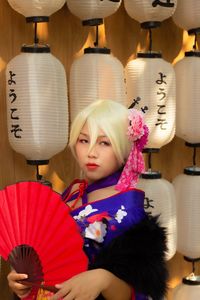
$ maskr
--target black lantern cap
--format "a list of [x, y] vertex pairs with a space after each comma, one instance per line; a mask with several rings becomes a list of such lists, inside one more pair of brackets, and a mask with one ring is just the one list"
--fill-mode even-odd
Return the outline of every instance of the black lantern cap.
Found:
[[200, 167], [194, 166], [190, 166], [185, 168], [184, 169], [184, 174], [192, 176], [200, 176]]
[[158, 148], [145, 148], [141, 151], [144, 153], [158, 153], [160, 149]]
[[110, 54], [111, 52], [111, 50], [107, 48], [100, 48], [96, 47], [92, 48], [93, 47], [89, 47], [84, 49], [84, 54], [95, 54], [93, 53], [98, 54]]
[[200, 143], [193, 143], [185, 142], [185, 145], [189, 147], [194, 148], [200, 147]]
[[162, 54], [159, 52], [138, 52], [137, 55], [138, 58], [162, 58]]
[[148, 22], [144, 22], [140, 24], [141, 26], [141, 28], [146, 29], [148, 29], [160, 27], [161, 23], [162, 22], [156, 21], [146, 21]]
[[193, 28], [189, 30], [188, 29], [188, 34], [191, 35], [195, 35], [200, 33], [200, 27], [196, 28]]
[[196, 258], [192, 258], [185, 256], [184, 255], [184, 259], [185, 261], [194, 263], [200, 261], [200, 257]]
[[144, 179], [158, 179], [162, 178], [162, 174], [158, 171], [148, 171], [144, 173], [141, 173], [140, 177]]
[[103, 19], [101, 18], [94, 18], [96, 19], [83, 20], [82, 23], [83, 26], [97, 26], [103, 24]]
[[21, 48], [21, 52], [26, 53], [50, 53], [51, 51], [50, 52], [50, 47], [48, 45], [44, 45], [34, 44], [32, 45], [23, 45]]
[[42, 165], [48, 165], [49, 161], [50, 160], [27, 160], [27, 164], [32, 165], [37, 165], [35, 166]]
[[34, 23], [49, 22], [49, 17], [47, 16], [34, 16], [30, 17], [26, 17], [26, 22], [28, 23], [32, 23], [30, 22]]
[[185, 57], [200, 57], [200, 51], [188, 51], [186, 52], [185, 53]]
[[200, 285], [200, 276], [192, 275], [193, 276], [189, 276], [182, 279], [182, 283], [186, 285], [191, 285], [195, 286], [196, 285]]

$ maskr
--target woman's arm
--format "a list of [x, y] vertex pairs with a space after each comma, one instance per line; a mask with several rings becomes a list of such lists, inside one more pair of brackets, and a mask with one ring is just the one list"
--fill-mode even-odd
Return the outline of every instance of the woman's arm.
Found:
[[114, 300], [112, 299], [119, 300], [127, 300], [131, 299], [132, 289], [126, 282], [115, 276], [115, 275], [108, 271], [103, 269], [98, 269], [101, 270], [102, 270], [104, 274], [104, 280], [107, 282], [106, 287], [101, 293], [103, 297], [107, 300]]
[[63, 283], [55, 286], [60, 290], [50, 299], [53, 300], [57, 300], [61, 298], [64, 300], [94, 300], [101, 294], [105, 300], [131, 300], [131, 289], [129, 285], [125, 282], [114, 275], [110, 272], [103, 269], [96, 269], [84, 272], [75, 276], [69, 280]]

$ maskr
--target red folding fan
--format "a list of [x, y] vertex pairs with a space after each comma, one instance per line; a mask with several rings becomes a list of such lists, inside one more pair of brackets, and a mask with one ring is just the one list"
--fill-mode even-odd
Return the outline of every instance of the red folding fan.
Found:
[[69, 212], [69, 207], [64, 203], [59, 195], [49, 187], [37, 182], [22, 182], [11, 185], [0, 191], [0, 254], [4, 259], [9, 261], [12, 267], [19, 273], [24, 273], [28, 274], [27, 284], [48, 289], [55, 292], [53, 287], [56, 283], [60, 283], [87, 269], [88, 261], [83, 249], [83, 240], [80, 234], [76, 223]]

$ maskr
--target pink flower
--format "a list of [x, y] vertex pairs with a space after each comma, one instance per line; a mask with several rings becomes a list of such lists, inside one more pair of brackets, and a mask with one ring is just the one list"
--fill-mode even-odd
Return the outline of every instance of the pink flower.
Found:
[[130, 121], [130, 125], [128, 128], [128, 136], [130, 141], [135, 141], [142, 137], [142, 136], [144, 133], [144, 121], [143, 116], [141, 112], [135, 109], [130, 109], [129, 117], [128, 117]]
[[148, 135], [149, 131], [147, 126], [145, 125], [142, 113], [135, 109], [130, 109], [129, 117], [130, 123], [127, 133], [129, 140], [133, 142], [133, 144], [128, 158], [121, 175], [119, 180], [115, 188], [115, 189], [120, 191], [124, 191], [131, 187], [135, 188], [138, 181], [138, 177], [140, 173], [142, 173], [145, 169], [144, 159], [142, 153], [142, 151], [147, 142]]

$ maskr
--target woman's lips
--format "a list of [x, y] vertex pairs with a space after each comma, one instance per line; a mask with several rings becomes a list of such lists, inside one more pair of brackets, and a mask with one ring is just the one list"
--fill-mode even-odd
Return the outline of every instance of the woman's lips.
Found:
[[87, 169], [90, 170], [94, 170], [98, 168], [100, 166], [98, 165], [93, 163], [89, 163], [87, 164], [86, 165]]

